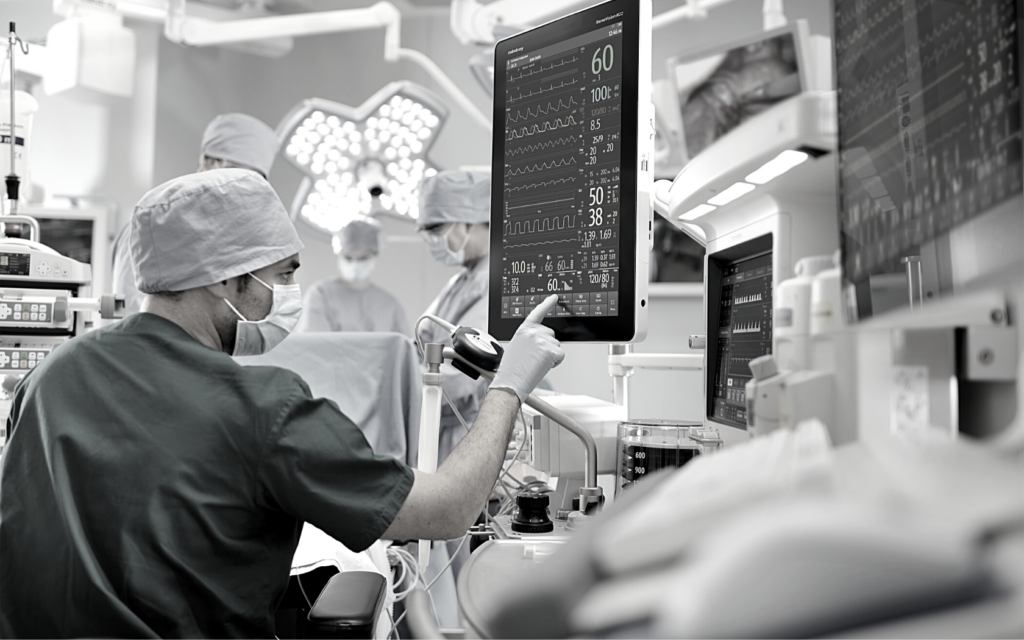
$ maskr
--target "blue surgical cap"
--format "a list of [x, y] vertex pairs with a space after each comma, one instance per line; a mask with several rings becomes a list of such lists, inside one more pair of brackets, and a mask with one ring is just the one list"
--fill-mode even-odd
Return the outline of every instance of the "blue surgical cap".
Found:
[[219, 282], [263, 268], [298, 253], [303, 247], [288, 214], [276, 193], [266, 180], [245, 169], [218, 169], [175, 178], [149, 191], [136, 205], [131, 221], [131, 254], [137, 288], [144, 293], [183, 291]]
[[264, 176], [268, 176], [277, 152], [278, 142], [274, 130], [257, 118], [241, 113], [229, 113], [218, 116], [208, 124], [203, 135], [201, 151], [202, 155], [224, 160], [260, 171]]
[[420, 210], [417, 224], [420, 229], [439, 224], [455, 222], [476, 224], [490, 222], [490, 176], [486, 173], [463, 170], [448, 170], [423, 179], [420, 185]]

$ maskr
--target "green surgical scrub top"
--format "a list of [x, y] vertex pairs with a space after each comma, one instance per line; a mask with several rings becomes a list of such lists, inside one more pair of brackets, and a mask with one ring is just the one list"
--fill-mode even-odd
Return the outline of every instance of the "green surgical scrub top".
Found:
[[140, 313], [62, 344], [17, 386], [8, 425], [11, 434], [0, 464], [0, 637], [270, 637], [274, 632], [274, 611], [283, 594], [303, 521], [312, 523], [353, 550], [360, 551], [379, 538], [393, 520], [412, 487], [413, 471], [393, 458], [374, 455], [361, 431], [329, 400], [313, 398], [300, 376], [277, 367], [242, 367], [227, 355], [203, 346], [175, 324], [152, 314]]

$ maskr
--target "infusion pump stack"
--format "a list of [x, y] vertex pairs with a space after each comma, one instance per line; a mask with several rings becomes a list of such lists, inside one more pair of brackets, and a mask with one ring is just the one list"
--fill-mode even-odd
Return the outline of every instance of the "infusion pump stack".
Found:
[[92, 270], [90, 265], [71, 259], [36, 241], [39, 237], [39, 222], [30, 216], [9, 215], [0, 217], [0, 226], [19, 225], [30, 230], [30, 240], [0, 235], [0, 452], [7, 441], [6, 424], [15, 387], [22, 378], [61, 344], [92, 328], [94, 312], [99, 312], [102, 318], [116, 318], [123, 310], [123, 298], [119, 305], [114, 296], [92, 297]]

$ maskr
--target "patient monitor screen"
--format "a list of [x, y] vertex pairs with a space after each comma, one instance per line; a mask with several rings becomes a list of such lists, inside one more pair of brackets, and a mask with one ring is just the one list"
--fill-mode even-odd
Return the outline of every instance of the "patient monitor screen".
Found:
[[619, 260], [620, 247], [619, 206], [621, 147], [621, 61], [616, 65], [616, 51], [622, 52], [622, 25], [620, 21], [571, 39], [518, 55], [506, 64], [506, 135], [502, 237], [504, 252], [501, 317], [520, 317], [546, 295], [558, 293], [560, 303], [553, 312], [555, 316], [618, 316]]
[[715, 330], [709, 362], [714, 364], [708, 372], [709, 414], [717, 421], [740, 428], [746, 428], [746, 405], [745, 386], [752, 376], [749, 363], [752, 359], [772, 353], [772, 254], [767, 252], [754, 256], [736, 260], [714, 261], [709, 267], [719, 281], [717, 296], [709, 297], [708, 304], [716, 303], [718, 313], [711, 313], [711, 320], [717, 320], [714, 330], [709, 324], [709, 334]]
[[[627, 22], [635, 22], [636, 2], [611, 2], [499, 43], [497, 51], [491, 241], [492, 247], [491, 288], [500, 287], [500, 306], [493, 310], [492, 334], [503, 340], [502, 327], [513, 328], [545, 297], [556, 293], [560, 300], [547, 322], [557, 331], [572, 325], [576, 331], [561, 332], [560, 339], [598, 339], [603, 321], [632, 313], [635, 242], [636, 43], [627, 44]], [[589, 336], [578, 336], [581, 326]]]

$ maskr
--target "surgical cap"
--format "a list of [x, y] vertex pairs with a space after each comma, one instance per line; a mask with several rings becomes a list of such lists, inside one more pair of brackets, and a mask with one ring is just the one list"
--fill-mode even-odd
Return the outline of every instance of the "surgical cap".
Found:
[[417, 223], [420, 229], [439, 224], [455, 222], [466, 223], [488, 223], [490, 219], [490, 176], [485, 173], [461, 170], [449, 170], [423, 179], [420, 185], [420, 211]]
[[218, 116], [208, 124], [203, 135], [201, 151], [202, 155], [224, 160], [260, 171], [264, 176], [268, 176], [276, 155], [278, 144], [275, 132], [267, 125], [254, 117], [240, 113], [229, 113]]
[[171, 292], [201, 287], [258, 270], [298, 253], [303, 246], [284, 206], [268, 182], [250, 171], [242, 169], [218, 169], [175, 178], [151, 190], [136, 205], [131, 221], [131, 254], [137, 288], [144, 293]]
[[370, 218], [356, 218], [343, 225], [339, 232], [334, 236], [332, 245], [336, 254], [344, 252], [354, 253], [367, 252], [374, 254], [379, 254], [379, 242], [380, 224]]

